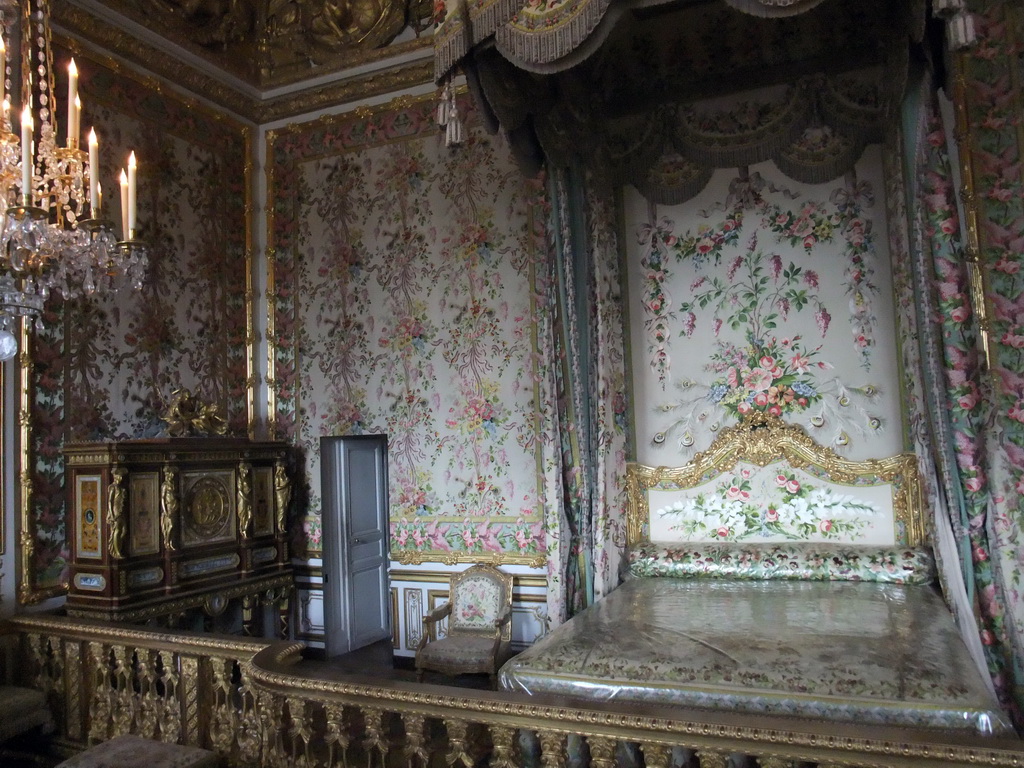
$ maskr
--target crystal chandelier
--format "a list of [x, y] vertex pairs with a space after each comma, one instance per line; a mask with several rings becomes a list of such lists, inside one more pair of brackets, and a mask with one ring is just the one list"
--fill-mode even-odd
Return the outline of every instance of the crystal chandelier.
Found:
[[[121, 240], [117, 238], [113, 226], [104, 218], [99, 180], [98, 143], [95, 132], [90, 130], [87, 150], [80, 147], [81, 102], [78, 93], [78, 74], [73, 59], [68, 68], [65, 135], [58, 137], [48, 0], [0, 0], [0, 69], [0, 206], [4, 211], [0, 225], [0, 361], [17, 354], [16, 325], [20, 317], [40, 328], [44, 303], [52, 290], [67, 299], [140, 286], [148, 261], [145, 244], [136, 239], [136, 166], [134, 152], [121, 176]], [[14, 132], [10, 106], [12, 96], [21, 99], [20, 135]], [[12, 93], [12, 83], [20, 80], [20, 93]]]

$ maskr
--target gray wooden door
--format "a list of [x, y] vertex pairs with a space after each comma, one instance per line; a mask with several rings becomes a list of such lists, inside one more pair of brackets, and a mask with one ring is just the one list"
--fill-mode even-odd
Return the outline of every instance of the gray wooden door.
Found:
[[387, 439], [385, 435], [321, 437], [322, 504], [325, 637], [325, 646], [328, 657], [348, 652], [391, 636], [390, 601], [388, 573], [389, 529], [387, 461]]

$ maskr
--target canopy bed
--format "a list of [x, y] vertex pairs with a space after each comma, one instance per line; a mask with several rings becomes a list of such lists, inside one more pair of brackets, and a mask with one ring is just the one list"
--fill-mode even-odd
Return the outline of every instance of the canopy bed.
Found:
[[814, 443], [803, 430], [764, 413], [752, 413], [738, 426], [723, 430], [710, 449], [679, 469], [629, 466], [628, 577], [621, 586], [506, 664], [499, 674], [503, 689], [569, 695], [602, 700], [657, 701], [704, 708], [963, 730], [983, 734], [1009, 733], [1012, 728], [976, 668], [934, 583], [934, 568], [927, 546], [919, 483], [913, 458], [907, 454], [884, 460], [849, 461]]

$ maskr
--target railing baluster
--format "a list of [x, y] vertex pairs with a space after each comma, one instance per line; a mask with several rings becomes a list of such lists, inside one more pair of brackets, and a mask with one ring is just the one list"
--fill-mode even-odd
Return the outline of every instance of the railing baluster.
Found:
[[642, 743], [640, 746], [647, 768], [669, 768], [671, 757], [671, 748], [663, 744], [649, 743]]
[[235, 662], [231, 662], [233, 668], [238, 667], [240, 683], [238, 691], [241, 710], [237, 722], [236, 739], [240, 761], [246, 765], [256, 764], [259, 758], [262, 738], [262, 731], [257, 704], [257, 695], [250, 685], [248, 672], [246, 667]]
[[[327, 721], [325, 739], [328, 750], [328, 768], [335, 768], [340, 765], [344, 768], [348, 768], [348, 749], [350, 745], [350, 739], [345, 718], [343, 705], [331, 703], [326, 706], [326, 715]], [[338, 761], [340, 751], [341, 762]]]
[[728, 768], [729, 757], [727, 752], [715, 750], [699, 750], [697, 753], [700, 768]]
[[493, 750], [490, 762], [490, 768], [516, 768], [517, 764], [514, 754], [515, 728], [501, 726], [491, 726], [490, 730], [493, 746]]
[[180, 678], [176, 655], [171, 652], [159, 651], [156, 656], [159, 673], [158, 681], [162, 694], [158, 700], [158, 724], [160, 735], [160, 740], [167, 743], [179, 743], [182, 737], [182, 708]]
[[[427, 737], [425, 716], [414, 714], [405, 714], [403, 718], [405, 737], [404, 753], [408, 762], [408, 768], [416, 768], [416, 761], [419, 761], [420, 768], [429, 768], [429, 753], [426, 747]], [[497, 768], [492, 759], [491, 768]]]
[[158, 702], [156, 692], [156, 652], [151, 650], [137, 649], [137, 659], [139, 686], [139, 698], [137, 722], [137, 730], [139, 734], [150, 740], [156, 736], [158, 715]]
[[565, 735], [561, 733], [546, 731], [540, 731], [539, 735], [541, 746], [541, 764], [546, 768], [565, 768], [566, 762], [565, 747]]
[[366, 754], [367, 768], [373, 768], [373, 757], [375, 753], [379, 755], [379, 768], [386, 768], [387, 756], [389, 749], [388, 737], [383, 731], [383, 720], [384, 714], [382, 709], [374, 707], [363, 707], [365, 735], [363, 743]]
[[89, 642], [88, 646], [92, 669], [90, 676], [92, 683], [92, 694], [90, 700], [88, 718], [88, 741], [92, 743], [106, 740], [109, 736], [110, 718], [112, 710], [109, 648], [102, 642]]
[[[293, 765], [307, 766], [309, 762], [310, 741], [312, 734], [308, 709], [308, 702], [295, 697], [288, 697], [287, 700], [291, 724], [289, 731], [291, 736], [291, 757]], [[301, 757], [299, 750], [301, 744]]]
[[230, 754], [235, 740], [235, 735], [238, 727], [237, 716], [232, 694], [231, 678], [233, 670], [233, 661], [222, 657], [210, 657], [209, 664], [212, 675], [212, 703], [209, 722], [211, 743], [219, 754]]
[[455, 766], [460, 764], [465, 768], [472, 768], [474, 762], [469, 753], [469, 746], [467, 741], [468, 723], [465, 719], [444, 719], [448, 735], [449, 749], [445, 760], [449, 766]]
[[259, 641], [154, 632], [141, 628], [103, 627], [44, 617], [13, 617], [7, 622], [21, 633], [18, 680], [50, 693], [55, 710], [63, 712], [62, 749], [100, 741], [124, 732], [215, 749], [224, 768], [650, 768], [807, 768], [793, 753], [816, 755], [818, 768], [856, 768], [883, 764], [891, 753], [922, 768], [949, 768], [970, 763], [1006, 768], [1019, 764], [1019, 753], [998, 740], [938, 736], [933, 740], [921, 729], [907, 728], [907, 742], [898, 744], [868, 724], [840, 738], [811, 720], [794, 730], [784, 722], [765, 716], [771, 727], [747, 726], [735, 718], [715, 722], [714, 714], [690, 721], [684, 710], [656, 718], [607, 706], [579, 709], [567, 703], [551, 704], [546, 699], [415, 686], [397, 679], [379, 685], [353, 677], [303, 677], [300, 643], [265, 644]]
[[113, 649], [114, 663], [113, 675], [114, 679], [113, 697], [111, 717], [112, 723], [112, 736], [116, 736], [131, 733], [134, 719], [134, 691], [131, 679], [130, 650], [122, 645], [115, 645]]

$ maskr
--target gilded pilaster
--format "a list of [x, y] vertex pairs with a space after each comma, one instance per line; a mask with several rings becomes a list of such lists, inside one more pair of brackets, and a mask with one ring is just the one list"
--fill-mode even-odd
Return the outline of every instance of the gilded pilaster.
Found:
[[63, 677], [66, 701], [65, 722], [65, 733], [70, 740], [78, 742], [83, 739], [83, 713], [81, 709], [81, 687], [82, 677], [81, 654], [81, 643], [74, 640], [65, 640], [64, 645], [64, 667], [65, 673]]
[[200, 746], [199, 697], [199, 659], [195, 657], [182, 655], [180, 659], [181, 678], [180, 682], [182, 694], [183, 708], [183, 740], [186, 745]]

